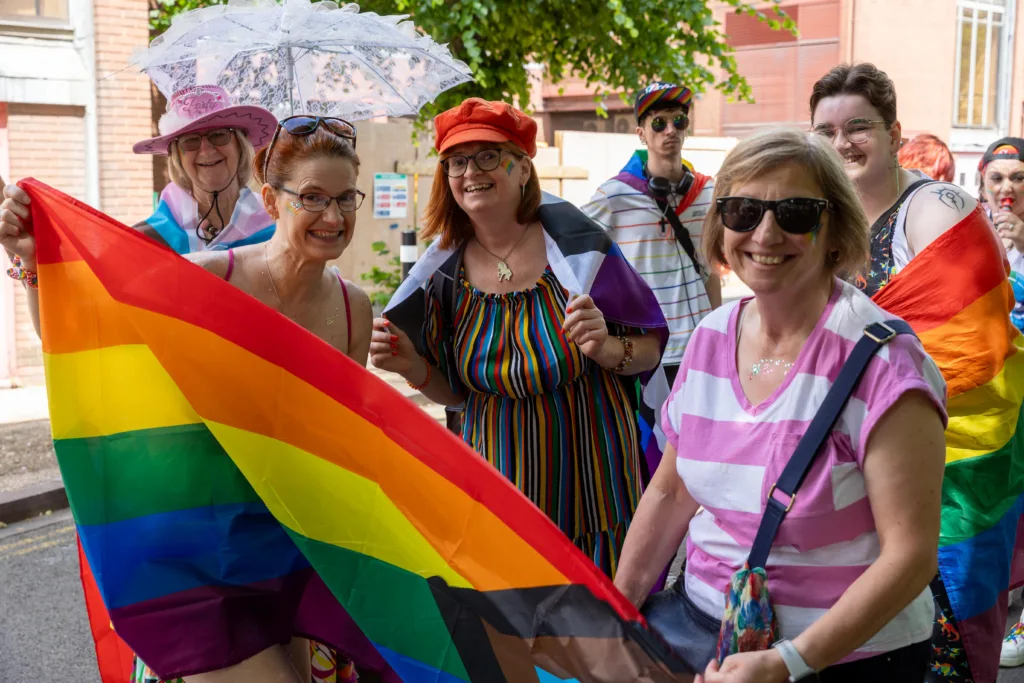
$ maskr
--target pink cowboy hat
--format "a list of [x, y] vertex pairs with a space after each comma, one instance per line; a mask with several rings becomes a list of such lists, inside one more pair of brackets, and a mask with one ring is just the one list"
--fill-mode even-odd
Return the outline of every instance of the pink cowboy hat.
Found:
[[167, 112], [160, 118], [158, 125], [160, 136], [138, 142], [132, 147], [135, 154], [154, 154], [167, 155], [172, 141], [181, 136], [193, 132], [218, 128], [234, 128], [244, 131], [254, 148], [259, 149], [268, 143], [277, 126], [277, 120], [271, 112], [257, 106], [231, 106], [230, 99], [225, 89], [212, 85], [197, 85], [180, 90], [172, 96]]

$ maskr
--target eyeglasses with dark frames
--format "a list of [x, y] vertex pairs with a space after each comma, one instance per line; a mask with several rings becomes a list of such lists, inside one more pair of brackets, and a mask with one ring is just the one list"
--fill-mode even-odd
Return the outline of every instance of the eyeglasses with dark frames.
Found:
[[358, 190], [349, 190], [335, 197], [322, 193], [299, 193], [282, 186], [277, 186], [276, 189], [298, 198], [304, 209], [309, 212], [318, 213], [326, 211], [332, 202], [337, 201], [340, 210], [344, 213], [354, 212], [359, 209], [365, 198], [365, 193]]
[[491, 171], [497, 168], [501, 160], [502, 152], [515, 156], [519, 156], [508, 150], [491, 148], [478, 151], [470, 155], [455, 155], [444, 158], [440, 162], [443, 170], [448, 177], [462, 177], [467, 171], [471, 160], [480, 171]]

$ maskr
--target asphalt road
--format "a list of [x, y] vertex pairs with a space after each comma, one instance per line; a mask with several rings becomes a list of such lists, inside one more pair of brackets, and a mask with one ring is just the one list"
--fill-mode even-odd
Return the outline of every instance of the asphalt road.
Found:
[[64, 510], [50, 516], [0, 529], [0, 683], [33, 683], [46, 680], [100, 683], [79, 578], [75, 531], [69, 510]]
[[[36, 683], [40, 681], [73, 681], [77, 683], [100, 683], [79, 579], [74, 527], [68, 510], [0, 529], [0, 683]], [[1000, 672], [999, 683], [1024, 683], [1024, 667]], [[1020, 612], [1015, 611], [1009, 627]]]

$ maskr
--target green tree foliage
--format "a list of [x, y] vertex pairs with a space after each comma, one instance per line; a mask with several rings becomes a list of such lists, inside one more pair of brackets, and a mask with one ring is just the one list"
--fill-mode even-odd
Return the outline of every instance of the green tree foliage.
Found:
[[[408, 14], [420, 29], [440, 42], [448, 42], [453, 54], [468, 63], [476, 80], [444, 93], [421, 113], [426, 118], [471, 96], [528, 103], [529, 77], [523, 66], [529, 62], [545, 65], [548, 79], [556, 84], [573, 75], [598, 88], [597, 102], [616, 90], [629, 97], [639, 87], [655, 79], [686, 84], [698, 93], [713, 87], [738, 101], [752, 101], [750, 86], [740, 74], [719, 22], [714, 19], [710, 0], [428, 0], [362, 0], [361, 10], [387, 14]], [[778, 6], [782, 0], [772, 0], [776, 7], [767, 14], [744, 0], [721, 0], [733, 12], [751, 15], [776, 30], [797, 31], [791, 19]], [[158, 33], [165, 29], [176, 13], [222, 0], [151, 0], [151, 29]]]
[[150, 34], [154, 37], [164, 32], [169, 27], [173, 17], [180, 13], [212, 5], [226, 4], [227, 0], [149, 0]]

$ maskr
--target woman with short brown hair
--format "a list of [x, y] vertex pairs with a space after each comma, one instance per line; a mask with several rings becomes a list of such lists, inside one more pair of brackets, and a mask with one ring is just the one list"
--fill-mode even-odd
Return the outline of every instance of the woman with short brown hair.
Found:
[[[869, 63], [835, 67], [814, 85], [810, 99], [812, 132], [829, 140], [841, 157], [871, 224], [871, 267], [854, 283], [880, 305], [906, 319], [921, 337], [926, 351], [938, 363], [949, 388], [950, 423], [946, 435], [947, 448], [939, 558], [940, 573], [932, 582], [937, 617], [932, 636], [932, 660], [927, 680], [995, 683], [1007, 608], [1005, 594], [1013, 553], [1013, 536], [996, 533], [985, 516], [995, 510], [1011, 510], [1005, 524], [1017, 526], [1012, 510], [1020, 491], [1015, 486], [1020, 466], [1022, 451], [1016, 440], [1003, 436], [1014, 433], [1018, 417], [1006, 406], [1019, 405], [1019, 390], [1008, 380], [994, 381], [995, 377], [1009, 377], [1004, 363], [1016, 353], [1017, 335], [1008, 318], [1014, 299], [1006, 279], [1006, 257], [977, 201], [956, 185], [932, 180], [900, 167], [901, 125], [897, 118], [895, 85], [885, 73]], [[974, 469], [964, 469], [972, 456], [989, 459], [992, 452], [1001, 452], [1000, 476], [981, 486]], [[978, 364], [977, 350], [966, 347], [965, 339], [985, 339], [989, 358]], [[956, 332], [946, 339], [934, 333], [936, 326], [956, 315]], [[986, 282], [989, 294], [978, 300], [969, 285]], [[970, 544], [984, 545], [984, 559]], [[985, 523], [967, 521], [985, 517]]]
[[465, 405], [461, 436], [546, 513], [605, 573], [611, 574], [641, 489], [640, 435], [636, 415], [637, 379], [658, 367], [667, 329], [654, 296], [603, 231], [571, 204], [543, 199], [532, 159], [536, 152], [536, 123], [524, 113], [504, 103], [472, 98], [436, 118], [436, 148], [440, 155], [422, 237], [435, 240], [375, 325], [369, 354], [374, 366], [398, 373], [433, 401], [449, 406]]

